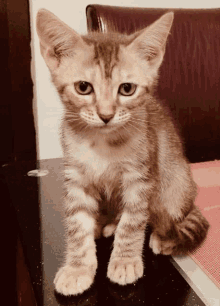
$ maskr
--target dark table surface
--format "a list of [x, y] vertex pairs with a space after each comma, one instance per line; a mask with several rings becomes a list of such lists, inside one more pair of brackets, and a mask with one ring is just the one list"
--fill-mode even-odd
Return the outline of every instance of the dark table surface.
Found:
[[[26, 262], [30, 275], [37, 303], [38, 306], [63, 305], [98, 305], [102, 306], [115, 305], [144, 305], [155, 306], [159, 305], [180, 306], [203, 306], [205, 305], [172, 264], [169, 256], [154, 255], [148, 247], [149, 233], [146, 233], [146, 241], [144, 251], [144, 256], [145, 268], [144, 277], [134, 284], [126, 286], [121, 286], [111, 283], [106, 277], [107, 265], [112, 247], [113, 238], [102, 238], [97, 241], [97, 253], [99, 266], [94, 284], [91, 288], [83, 294], [76, 297], [64, 297], [54, 291], [53, 279], [58, 268], [62, 263], [64, 248], [64, 229], [62, 221], [63, 216], [62, 209], [62, 172], [63, 170], [62, 159], [50, 159], [37, 162], [17, 162], [13, 164], [8, 164], [2, 165], [1, 172], [4, 177], [4, 184], [3, 188], [8, 188], [9, 197], [7, 205], [12, 205], [14, 210], [17, 222], [17, 228], [22, 244]], [[45, 170], [38, 173], [45, 176], [35, 176], [28, 172], [35, 169]], [[7, 214], [4, 218], [10, 218]]]

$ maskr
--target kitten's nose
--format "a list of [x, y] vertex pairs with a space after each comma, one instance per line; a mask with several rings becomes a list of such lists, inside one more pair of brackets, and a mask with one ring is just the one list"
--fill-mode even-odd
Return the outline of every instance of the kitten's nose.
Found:
[[99, 114], [99, 116], [106, 125], [114, 116], [114, 114], [105, 115], [103, 114]]

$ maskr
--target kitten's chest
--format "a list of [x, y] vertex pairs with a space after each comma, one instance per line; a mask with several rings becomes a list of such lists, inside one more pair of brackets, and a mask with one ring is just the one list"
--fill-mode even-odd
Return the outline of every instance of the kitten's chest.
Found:
[[99, 152], [99, 151], [94, 148], [89, 145], [91, 144], [84, 142], [86, 143], [83, 143], [75, 149], [74, 155], [74, 159], [78, 162], [84, 165], [86, 169], [86, 172], [91, 174], [93, 176], [97, 177], [97, 178], [103, 175], [112, 164], [112, 163], [111, 159], [107, 156], [102, 154], [101, 156]]
[[86, 171], [86, 175], [91, 178], [91, 180], [95, 181], [100, 179], [100, 177], [107, 176], [112, 177], [119, 168], [116, 166], [121, 158], [113, 153], [115, 152], [110, 152], [108, 147], [101, 143], [93, 145], [89, 141], [85, 141], [80, 143], [73, 142], [71, 145], [71, 151], [72, 159], [79, 164], [83, 165], [83, 167]]
[[134, 144], [132, 141], [124, 146], [115, 148], [107, 145], [105, 141], [101, 140], [96, 141], [90, 140], [80, 140], [72, 137], [70, 142], [68, 144], [68, 154], [70, 154], [72, 162], [77, 164], [83, 166], [84, 172], [85, 173], [84, 178], [87, 182], [98, 184], [104, 184], [105, 186], [115, 184], [114, 182], [119, 182], [124, 172], [133, 172], [137, 165], [140, 159], [137, 152], [141, 151], [137, 149], [137, 139], [134, 140]]

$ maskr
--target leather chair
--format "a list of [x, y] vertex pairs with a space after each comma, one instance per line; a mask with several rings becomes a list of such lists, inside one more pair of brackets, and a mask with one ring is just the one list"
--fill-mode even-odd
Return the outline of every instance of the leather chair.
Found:
[[[160, 69], [160, 75], [157, 94], [163, 104], [168, 105], [182, 137], [185, 148], [186, 155], [191, 163], [211, 160], [220, 159], [220, 9], [171, 9], [175, 13], [173, 26], [168, 41], [164, 60]], [[135, 31], [145, 27], [153, 22], [169, 9], [136, 8], [118, 7], [99, 5], [90, 5], [86, 8], [88, 31], [96, 31], [103, 32], [116, 31], [129, 34]]]

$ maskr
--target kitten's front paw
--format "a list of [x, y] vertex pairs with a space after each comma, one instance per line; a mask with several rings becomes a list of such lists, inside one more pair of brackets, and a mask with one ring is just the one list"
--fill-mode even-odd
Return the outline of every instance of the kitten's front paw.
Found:
[[92, 285], [94, 278], [96, 269], [88, 267], [82, 267], [80, 268], [76, 267], [72, 267], [68, 265], [65, 266], [61, 268], [60, 268], [55, 277], [54, 282], [56, 291], [64, 295], [75, 295], [80, 294], [82, 293]]
[[111, 259], [108, 268], [107, 277], [113, 282], [123, 285], [134, 283], [137, 279], [142, 277], [143, 275], [144, 269], [143, 262], [141, 257], [137, 257], [133, 258], [115, 258]]
[[157, 255], [157, 254], [170, 255], [172, 254], [176, 246], [174, 241], [170, 240], [161, 240], [157, 234], [153, 232], [150, 237], [150, 240], [149, 245], [153, 252], [153, 253]]

